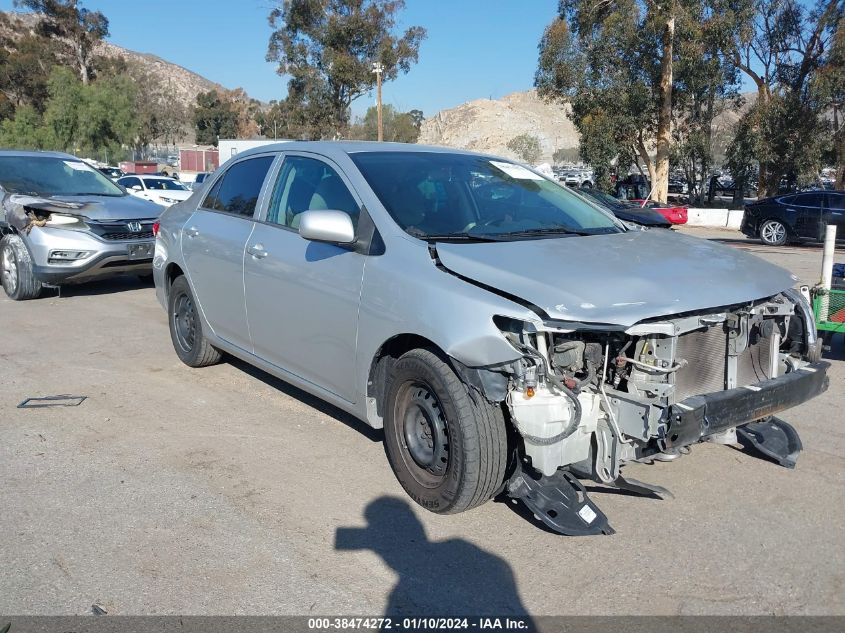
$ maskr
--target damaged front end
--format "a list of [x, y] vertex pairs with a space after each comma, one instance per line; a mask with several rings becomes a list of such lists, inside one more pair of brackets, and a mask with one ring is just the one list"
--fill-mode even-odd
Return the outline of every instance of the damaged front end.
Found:
[[79, 220], [73, 213], [86, 206], [83, 204], [42, 197], [18, 194], [11, 194], [3, 202], [4, 212], [2, 218], [6, 224], [19, 232], [27, 235], [36, 227], [42, 228], [49, 225], [58, 226], [63, 226]]
[[772, 415], [821, 394], [828, 387], [827, 363], [822, 362], [809, 303], [798, 291], [789, 290], [765, 300], [641, 322], [628, 328], [550, 321], [532, 323], [497, 316], [495, 323], [523, 358], [496, 372], [508, 386], [498, 389], [521, 440], [521, 458], [508, 484], [508, 494], [524, 501], [536, 516], [554, 530], [568, 534], [611, 533], [605, 517], [589, 499], [577, 478], [584, 478], [640, 494], [665, 496], [668, 490], [623, 477], [622, 468], [629, 462], [671, 461], [697, 442], [737, 443], [737, 437], [784, 465], [792, 467], [801, 445], [794, 428]]

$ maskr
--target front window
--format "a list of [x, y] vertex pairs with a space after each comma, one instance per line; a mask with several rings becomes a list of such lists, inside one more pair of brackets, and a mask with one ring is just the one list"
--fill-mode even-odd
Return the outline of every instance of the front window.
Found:
[[309, 210], [338, 210], [349, 214], [354, 224], [358, 224], [359, 208], [354, 198], [337, 172], [327, 164], [319, 160], [298, 156], [287, 156], [284, 161], [270, 203], [267, 221], [294, 229], [298, 229], [302, 213]]
[[148, 190], [172, 190], [187, 191], [187, 188], [181, 183], [175, 180], [163, 179], [144, 179], [144, 182]]
[[423, 152], [363, 152], [351, 154], [351, 158], [392, 217], [407, 233], [423, 239], [480, 239], [505, 240], [547, 235], [616, 233], [623, 230], [615, 219], [554, 182], [538, 175], [520, 165], [506, 161], [463, 154]]
[[79, 196], [88, 195], [122, 197], [126, 194], [111, 181], [97, 170], [80, 160], [73, 158], [64, 158], [44, 156], [0, 156], [0, 183], [7, 192], [40, 196]]

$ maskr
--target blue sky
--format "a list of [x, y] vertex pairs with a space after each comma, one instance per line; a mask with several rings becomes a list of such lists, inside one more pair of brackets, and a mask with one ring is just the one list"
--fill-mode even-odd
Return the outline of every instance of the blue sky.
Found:
[[[537, 60], [537, 46], [543, 30], [556, 14], [557, 0], [406, 0], [406, 7], [400, 18], [400, 27], [419, 25], [428, 29], [428, 37], [422, 44], [419, 62], [409, 73], [384, 86], [384, 102], [395, 104], [400, 110], [421, 109], [427, 117], [468, 100], [501, 96], [532, 87]], [[274, 2], [269, 0], [145, 0], [139, 3], [123, 0], [81, 0], [85, 8], [102, 11], [110, 20], [111, 42], [141, 52], [152, 53], [200, 74], [229, 88], [242, 87], [253, 97], [266, 101], [284, 96], [286, 79], [277, 75], [274, 66], [264, 61], [270, 30], [267, 19]], [[364, 95], [352, 105], [357, 115], [374, 103], [374, 96]], [[0, 10], [12, 10], [13, 0], [0, 0]]]

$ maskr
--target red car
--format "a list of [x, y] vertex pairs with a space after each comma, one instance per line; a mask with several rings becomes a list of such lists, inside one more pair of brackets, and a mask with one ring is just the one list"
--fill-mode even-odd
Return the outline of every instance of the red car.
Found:
[[630, 201], [636, 203], [643, 207], [652, 209], [664, 216], [667, 220], [673, 224], [687, 224], [688, 218], [687, 207], [681, 206], [676, 206], [662, 205], [653, 201], [648, 201], [640, 199]]

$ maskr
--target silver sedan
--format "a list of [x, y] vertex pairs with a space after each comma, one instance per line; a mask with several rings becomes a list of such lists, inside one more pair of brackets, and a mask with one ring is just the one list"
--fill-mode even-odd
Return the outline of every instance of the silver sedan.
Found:
[[153, 267], [158, 298], [166, 310], [175, 352], [190, 367], [211, 365], [227, 352], [316, 395], [384, 431], [387, 456], [400, 483], [418, 504], [437, 513], [456, 513], [480, 505], [501, 492], [523, 501], [545, 525], [565, 534], [611, 533], [607, 519], [586, 494], [580, 480], [590, 479], [640, 494], [661, 495], [665, 490], [626, 478], [621, 469], [631, 461], [674, 460], [699, 441], [736, 442], [737, 432], [770, 458], [792, 466], [801, 446], [795, 429], [771, 415], [815, 396], [828, 386], [809, 304], [788, 272], [728, 247], [659, 229], [629, 231], [608, 211], [526, 167], [503, 158], [439, 148], [398, 144], [294, 142], [266, 146], [237, 155], [212, 175], [200, 194], [165, 211], [158, 225]]

